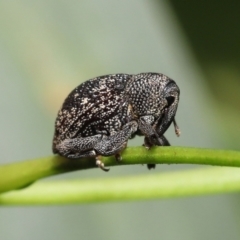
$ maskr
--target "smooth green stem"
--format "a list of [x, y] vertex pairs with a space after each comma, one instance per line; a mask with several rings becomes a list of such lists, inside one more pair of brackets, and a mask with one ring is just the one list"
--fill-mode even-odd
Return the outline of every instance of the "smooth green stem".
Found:
[[[165, 164], [198, 164], [222, 166], [240, 167], [240, 152], [234, 151], [192, 148], [176, 147], [154, 147], [149, 151], [142, 147], [128, 147], [124, 152], [122, 156], [123, 160], [118, 164], [114, 158], [115, 157], [103, 157], [102, 160], [105, 164], [105, 166], [112, 166], [132, 164], [144, 164], [148, 163]], [[6, 165], [0, 166], [0, 193], [16, 189], [22, 188], [30, 184], [39, 179], [49, 176], [71, 171], [91, 168], [96, 167], [94, 158], [71, 160], [58, 156], [52, 156], [50, 157], [37, 159]]]
[[19, 191], [17, 190], [1, 194], [0, 197], [0, 205], [40, 205], [90, 203], [96, 203], [112, 201], [127, 201], [152, 199], [194, 196], [210, 194], [225, 193], [235, 192], [240, 190], [240, 169], [235, 168], [204, 168], [206, 169], [157, 174], [147, 173], [140, 176], [136, 176], [120, 178], [113, 178], [82, 180], [59, 181], [51, 182], [39, 182], [34, 184], [28, 188]]

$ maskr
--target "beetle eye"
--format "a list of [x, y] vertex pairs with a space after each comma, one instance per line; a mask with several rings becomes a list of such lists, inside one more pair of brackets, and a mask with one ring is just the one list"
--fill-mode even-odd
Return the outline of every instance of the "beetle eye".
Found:
[[175, 99], [173, 96], [168, 96], [170, 97], [166, 97], [166, 99], [168, 103], [167, 107], [171, 106]]

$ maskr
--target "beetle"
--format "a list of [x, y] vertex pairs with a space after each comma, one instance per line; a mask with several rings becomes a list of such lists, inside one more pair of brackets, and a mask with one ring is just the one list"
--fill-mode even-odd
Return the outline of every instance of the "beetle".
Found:
[[[108, 171], [101, 160], [101, 156], [115, 155], [117, 161], [121, 160], [121, 153], [127, 145], [128, 139], [136, 135], [144, 135], [144, 146], [148, 149], [155, 145], [164, 146], [170, 146], [169, 142], [163, 135], [173, 121], [176, 134], [179, 135], [180, 131], [175, 121], [175, 117], [179, 101], [180, 90], [175, 81], [163, 74], [148, 72], [150, 73], [130, 74], [113, 74], [97, 77], [89, 80], [81, 84], [72, 91], [65, 100], [55, 122], [55, 130], [52, 147], [54, 153], [69, 158], [96, 157], [96, 165], [102, 169]], [[154, 168], [155, 164], [148, 164], [149, 169]]]

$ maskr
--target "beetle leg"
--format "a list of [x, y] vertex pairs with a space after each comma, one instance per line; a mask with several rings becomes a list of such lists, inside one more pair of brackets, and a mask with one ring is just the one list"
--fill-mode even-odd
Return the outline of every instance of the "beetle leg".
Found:
[[106, 171], [106, 172], [110, 170], [110, 169], [105, 167], [103, 162], [102, 162], [100, 158], [102, 157], [99, 155], [97, 155], [96, 158], [96, 165], [104, 171]]
[[142, 146], [144, 146], [148, 151], [153, 145], [150, 141], [148, 137], [145, 137], [144, 140], [144, 142]]
[[166, 138], [162, 135], [162, 136], [156, 138], [156, 140], [155, 145], [160, 146], [170, 146], [170, 144]]
[[[120, 153], [119, 152], [115, 154], [115, 158], [117, 162], [123, 161], [122, 160], [122, 158]], [[125, 145], [123, 149], [127, 147]], [[127, 145], [127, 144], [126, 143], [126, 145]]]
[[118, 163], [123, 160], [122, 159], [120, 152], [121, 153], [127, 146], [127, 140], [126, 143], [125, 141], [119, 149], [117, 153], [115, 153], [115, 158]]
[[94, 149], [94, 147], [103, 137], [103, 135], [99, 134], [94, 136], [76, 138], [70, 139], [71, 138], [63, 140], [60, 144], [59, 143], [56, 147], [55, 153], [59, 153], [62, 156], [70, 158], [77, 158], [84, 157], [86, 153], [86, 152], [90, 154], [86, 156], [95, 156], [96, 154], [95, 155], [91, 155], [93, 153], [90, 150]]
[[152, 116], [141, 116], [138, 123], [139, 124], [139, 128], [141, 131], [145, 136], [146, 137], [144, 141], [144, 145], [146, 148], [150, 148], [151, 146], [156, 145], [163, 146], [164, 144], [163, 140], [159, 136], [155, 129], [156, 126], [152, 126], [151, 124], [153, 123], [154, 119], [154, 117]]
[[150, 115], [146, 115], [148, 116], [142, 116], [139, 118], [138, 125], [139, 128], [142, 133], [143, 134], [148, 137], [150, 138], [152, 136], [156, 135], [156, 132], [151, 124], [154, 122], [154, 117]]
[[148, 170], [155, 169], [156, 165], [157, 164], [147, 164], [147, 168], [150, 169]]
[[[144, 139], [144, 143], [143, 147], [144, 145], [147, 149], [148, 151], [153, 145], [164, 146], [170, 146], [170, 144], [167, 139], [163, 136], [159, 137], [158, 136], [158, 141], [153, 144], [151, 143], [148, 137], [145, 137]], [[156, 164], [147, 164], [147, 166], [149, 170], [155, 168]], [[147, 148], [146, 146], [147, 143]]]

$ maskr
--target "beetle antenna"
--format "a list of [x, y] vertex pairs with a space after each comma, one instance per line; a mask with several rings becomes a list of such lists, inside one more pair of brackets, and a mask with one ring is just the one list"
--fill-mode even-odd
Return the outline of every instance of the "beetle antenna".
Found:
[[175, 119], [174, 117], [173, 121], [175, 132], [178, 137], [179, 137], [181, 133], [180, 129], [177, 124]]

